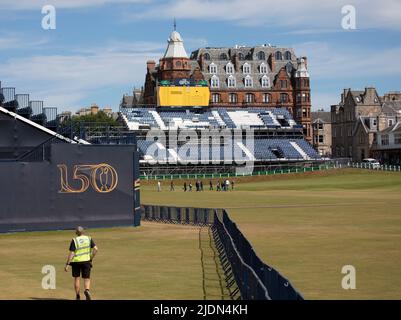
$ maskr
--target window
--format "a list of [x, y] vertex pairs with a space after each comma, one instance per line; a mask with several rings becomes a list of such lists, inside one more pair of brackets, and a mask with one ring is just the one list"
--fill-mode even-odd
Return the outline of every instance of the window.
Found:
[[219, 78], [215, 75], [213, 75], [210, 81], [210, 86], [213, 88], [218, 88], [219, 86]]
[[181, 67], [182, 64], [181, 61], [176, 61], [175, 65], [178, 67]]
[[258, 60], [265, 60], [266, 59], [265, 54], [263, 51], [259, 51], [257, 55]]
[[233, 74], [234, 72], [234, 67], [232, 63], [231, 62], [227, 64], [226, 67], [226, 73], [229, 74]]
[[261, 80], [261, 86], [265, 88], [269, 87], [269, 79], [266, 75], [262, 77]]
[[251, 93], [247, 93], [245, 97], [246, 99], [246, 103], [253, 103], [254, 101], [254, 95]]
[[209, 73], [214, 74], [218, 73], [217, 72], [217, 66], [213, 63], [212, 62], [209, 66]]
[[287, 60], [291, 60], [291, 53], [288, 51], [287, 50], [284, 54], [284, 59]]
[[245, 74], [249, 74], [251, 73], [251, 69], [249, 64], [247, 63], [246, 62], [243, 66], [243, 73]]
[[387, 134], [383, 134], [381, 137], [381, 144], [382, 146], [386, 146], [389, 145], [389, 135]]
[[280, 84], [281, 88], [287, 88], [287, 80], [280, 80]]
[[296, 96], [296, 102], [299, 103], [301, 102], [301, 95], [299, 92]]
[[348, 157], [350, 157], [351, 159], [352, 155], [352, 146], [349, 146], [349, 152]]
[[213, 93], [212, 96], [212, 102], [215, 103], [219, 103], [220, 101], [220, 94], [216, 93]]
[[221, 59], [219, 60], [228, 60], [228, 57], [226, 53], [221, 53], [219, 58]]
[[287, 103], [288, 101], [288, 94], [286, 93], [280, 93], [280, 102], [283, 103]]
[[319, 135], [318, 138], [319, 143], [323, 143], [324, 141], [324, 136], [323, 135]]
[[318, 128], [319, 130], [323, 130], [323, 124], [322, 123], [318, 123]]
[[302, 117], [306, 118], [307, 117], [308, 117], [307, 109], [305, 108], [303, 108], [302, 111]]
[[262, 97], [263, 97], [263, 103], [269, 103], [271, 100], [270, 94], [266, 93], [264, 93]]
[[203, 58], [204, 56], [204, 60], [208, 60], [206, 61], [210, 60], [210, 54], [208, 53], [204, 53]]
[[245, 87], [252, 87], [253, 85], [252, 79], [249, 75], [244, 79], [244, 83]]
[[268, 73], [268, 69], [266, 64], [264, 63], [262, 63], [259, 68], [259, 72], [262, 74], [266, 74]]
[[236, 82], [235, 77], [231, 75], [231, 76], [228, 77], [227, 82], [227, 86], [230, 87], [234, 87], [236, 86]]
[[275, 59], [278, 60], [282, 60], [282, 53], [279, 51], [278, 50], [275, 54]]
[[365, 137], [363, 133], [361, 132], [359, 136], [359, 142], [360, 144], [364, 144], [365, 140]]
[[351, 137], [352, 135], [352, 126], [349, 126], [348, 129], [348, 137]]
[[235, 93], [230, 93], [229, 96], [229, 103], [237, 103], [238, 99], [237, 98], [237, 94]]
[[239, 60], [242, 60], [240, 61], [245, 60], [245, 57], [243, 53], [239, 53], [238, 56]]
[[393, 119], [389, 119], [388, 122], [388, 126], [392, 126], [394, 124], [393, 120], [394, 121]]
[[399, 133], [395, 134], [394, 135], [394, 143], [397, 144], [401, 144], [401, 134]]

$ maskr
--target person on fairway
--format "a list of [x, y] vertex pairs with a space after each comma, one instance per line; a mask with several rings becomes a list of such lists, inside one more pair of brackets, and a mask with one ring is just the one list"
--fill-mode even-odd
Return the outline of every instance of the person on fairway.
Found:
[[68, 271], [70, 264], [72, 268], [72, 276], [74, 279], [74, 286], [76, 294], [76, 300], [80, 300], [80, 280], [81, 274], [84, 281], [84, 293], [87, 300], [91, 300], [90, 289], [90, 274], [92, 266], [92, 262], [98, 250], [98, 249], [92, 238], [90, 236], [84, 235], [84, 228], [80, 226], [75, 229], [77, 237], [73, 238], [70, 244], [69, 253], [65, 267], [65, 272], [69, 272]]

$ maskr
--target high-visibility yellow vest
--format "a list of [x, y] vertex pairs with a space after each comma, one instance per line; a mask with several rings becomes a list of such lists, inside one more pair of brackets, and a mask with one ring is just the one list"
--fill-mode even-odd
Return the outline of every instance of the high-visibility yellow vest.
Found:
[[76, 248], [74, 256], [72, 260], [72, 262], [83, 262], [90, 261], [91, 259], [91, 238], [88, 236], [83, 235], [73, 239]]

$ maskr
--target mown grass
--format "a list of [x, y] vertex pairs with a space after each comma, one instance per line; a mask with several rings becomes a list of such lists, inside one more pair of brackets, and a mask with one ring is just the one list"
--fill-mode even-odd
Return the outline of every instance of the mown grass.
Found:
[[[227, 207], [230, 215], [254, 246], [256, 251], [264, 261], [276, 268], [285, 276], [309, 299], [401, 299], [401, 251], [399, 247], [401, 240], [401, 174], [394, 172], [377, 172], [365, 170], [345, 169], [305, 175], [295, 174], [264, 178], [253, 178], [244, 183], [237, 179], [234, 191], [226, 192], [207, 191], [203, 192], [156, 192], [155, 183], [147, 183], [142, 190], [142, 202], [146, 203], [181, 206], [210, 207]], [[341, 286], [342, 277], [341, 270], [343, 265], [352, 265], [356, 268], [357, 290], [344, 290]], [[168, 190], [168, 182], [165, 182], [165, 189]], [[177, 185], [183, 181], [175, 181]]]

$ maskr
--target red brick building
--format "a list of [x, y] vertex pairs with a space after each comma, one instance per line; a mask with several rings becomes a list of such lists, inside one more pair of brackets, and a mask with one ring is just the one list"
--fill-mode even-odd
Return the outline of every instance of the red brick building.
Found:
[[288, 109], [292, 114], [295, 121], [302, 125], [305, 137], [310, 141], [312, 132], [311, 127], [311, 106], [309, 74], [307, 70], [307, 61], [306, 57], [297, 58], [291, 48], [280, 48], [269, 45], [264, 45], [252, 47], [242, 46], [237, 46], [230, 48], [201, 48], [191, 53], [190, 58], [186, 53], [182, 39], [178, 31], [173, 31], [170, 36], [166, 52], [157, 66], [155, 61], [148, 61], [144, 90], [144, 103], [150, 105], [156, 105], [156, 88], [160, 80], [168, 80], [172, 81], [182, 78], [192, 79], [196, 81], [205, 80], [209, 83], [211, 94], [210, 107], [279, 107]]

